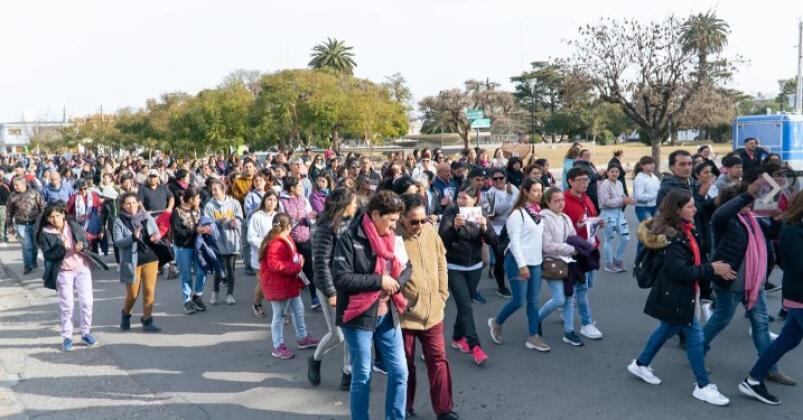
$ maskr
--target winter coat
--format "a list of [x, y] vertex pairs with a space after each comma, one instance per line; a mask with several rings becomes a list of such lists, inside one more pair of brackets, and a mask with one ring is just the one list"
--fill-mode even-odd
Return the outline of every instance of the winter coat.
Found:
[[803, 255], [803, 223], [795, 224], [784, 224], [779, 235], [780, 247], [780, 252], [782, 256], [783, 266], [783, 299], [797, 303], [803, 304], [803, 260], [800, 255]]
[[497, 235], [489, 224], [483, 233], [479, 226], [468, 222], [459, 228], [454, 228], [454, 219], [459, 213], [459, 208], [453, 205], [444, 212], [439, 228], [439, 234], [446, 248], [446, 258], [448, 263], [463, 266], [470, 267], [482, 262], [482, 246], [484, 242], [494, 246], [497, 242]]
[[176, 247], [194, 249], [197, 234], [196, 229], [199, 225], [200, 219], [200, 210], [186, 210], [180, 206], [175, 208], [170, 217], [171, 230], [173, 234], [173, 242]]
[[589, 177], [589, 181], [588, 188], [586, 192], [598, 213], [600, 208], [598, 198], [598, 186], [600, 179], [597, 169], [591, 162], [579, 160], [575, 160], [574, 167], [579, 167], [584, 169], [587, 173]]
[[320, 191], [314, 191], [310, 196], [309, 200], [312, 210], [318, 213], [323, 212], [328, 194]]
[[[138, 264], [138, 255], [139, 241], [135, 240], [132, 232], [119, 216], [114, 220], [113, 231], [114, 244], [118, 249], [120, 278], [120, 282], [126, 284], [131, 284], [135, 278], [136, 268]], [[141, 234], [143, 238], [158, 232], [158, 228], [153, 218], [149, 214], [144, 222]]]
[[407, 311], [401, 317], [401, 325], [403, 329], [416, 330], [427, 330], [442, 322], [444, 318], [446, 303], [449, 296], [448, 287], [447, 265], [444, 245], [434, 227], [426, 222], [419, 233], [415, 235], [409, 235], [402, 226], [399, 230], [402, 235], [405, 248], [412, 268], [410, 278], [402, 289], [402, 293], [409, 303]]
[[543, 209], [541, 213], [544, 222], [542, 244], [543, 252], [543, 256], [555, 258], [560, 257], [571, 257], [576, 251], [574, 247], [565, 242], [568, 238], [577, 234], [571, 220], [565, 213], [557, 214], [548, 209]]
[[[648, 219], [640, 224], [638, 230], [639, 241], [647, 248], [657, 250], [664, 249], [663, 258], [663, 265], [646, 301], [644, 312], [648, 315], [672, 325], [690, 326], [693, 321], [697, 297], [695, 283], [715, 278], [713, 267], [710, 263], [704, 263], [700, 265], [694, 265], [694, 257], [687, 239], [683, 233], [670, 228], [664, 233], [652, 233], [654, 219]], [[695, 239], [700, 236], [694, 231]]]
[[65, 180], [63, 180], [59, 188], [54, 187], [50, 182], [43, 189], [43, 197], [46, 204], [54, 203], [60, 201], [65, 204], [74, 193], [72, 186]]
[[[53, 233], [42, 231], [36, 239], [39, 247], [42, 251], [44, 262], [44, 273], [43, 275], [44, 287], [55, 290], [57, 287], [57, 279], [62, 263], [67, 251], [64, 247], [61, 236]], [[89, 257], [85, 255], [89, 248], [89, 244], [84, 234], [82, 227], [74, 222], [68, 220], [64, 222], [69, 224], [75, 243], [82, 242], [84, 251], [80, 254]]]
[[699, 185], [691, 180], [685, 180], [678, 178], [673, 175], [667, 175], [662, 178], [656, 201], [656, 205], [660, 208], [661, 202], [668, 192], [674, 189], [683, 189], [688, 191], [692, 194], [697, 210], [694, 219], [695, 228], [699, 235], [700, 239], [698, 244], [702, 255], [703, 261], [707, 259], [712, 247], [712, 240], [710, 219], [715, 209], [715, 204], [714, 199], [699, 195]]
[[353, 219], [342, 219], [340, 223], [334, 232], [330, 223], [321, 223], [316, 225], [316, 229], [313, 236], [312, 245], [313, 269], [315, 273], [313, 281], [316, 288], [322, 292], [328, 297], [335, 296], [337, 292], [334, 285], [331, 267], [332, 266], [334, 250], [339, 237], [347, 231]]
[[[372, 249], [369, 241], [361, 226], [362, 218], [368, 216], [360, 216], [339, 239], [336, 244], [332, 266], [333, 280], [337, 293], [336, 321], [338, 326], [354, 328], [371, 331], [375, 331], [379, 300], [368, 310], [346, 323], [343, 322], [343, 315], [349, 304], [350, 297], [361, 293], [382, 290], [382, 276], [375, 273], [376, 255]], [[409, 262], [397, 280], [403, 289], [411, 274], [412, 269]], [[400, 321], [394, 305], [390, 304], [390, 313], [394, 318], [394, 325], [398, 325]]]
[[295, 247], [290, 241], [280, 238], [275, 238], [268, 243], [266, 255], [260, 268], [260, 286], [267, 301], [281, 301], [300, 296], [300, 291], [305, 285], [299, 277], [303, 267], [301, 263], [300, 256]]
[[25, 192], [21, 193], [15, 192], [11, 194], [6, 207], [6, 224], [34, 224], [42, 213], [45, 207], [45, 203], [40, 194], [32, 188], [28, 188]]

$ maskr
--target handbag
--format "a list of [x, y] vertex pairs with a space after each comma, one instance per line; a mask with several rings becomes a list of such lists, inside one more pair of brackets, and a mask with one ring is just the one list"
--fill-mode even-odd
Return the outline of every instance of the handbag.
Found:
[[563, 280], [568, 278], [568, 263], [560, 259], [557, 259], [548, 257], [544, 259], [542, 266], [542, 278], [549, 280]]

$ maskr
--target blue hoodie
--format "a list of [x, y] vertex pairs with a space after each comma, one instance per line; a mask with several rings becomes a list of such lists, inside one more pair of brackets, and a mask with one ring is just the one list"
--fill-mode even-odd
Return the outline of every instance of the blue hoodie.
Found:
[[69, 183], [62, 181], [60, 188], [57, 188], [50, 183], [47, 184], [43, 189], [43, 197], [46, 204], [51, 204], [60, 201], [66, 204], [71, 196], [75, 193], [72, 187]]

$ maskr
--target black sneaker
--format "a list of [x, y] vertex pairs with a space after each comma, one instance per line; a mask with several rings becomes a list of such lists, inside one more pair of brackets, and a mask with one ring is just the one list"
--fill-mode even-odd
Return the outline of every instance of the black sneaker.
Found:
[[246, 267], [244, 270], [245, 274], [248, 276], [255, 276], [256, 274], [256, 270], [250, 267]]
[[782, 289], [782, 287], [778, 285], [768, 282], [766, 282], [764, 286], [765, 290], [766, 293], [770, 293], [778, 291]]
[[484, 305], [488, 303], [485, 297], [478, 291], [477, 291], [473, 297], [472, 295], [472, 301], [475, 303]]
[[508, 287], [504, 287], [497, 290], [497, 295], [505, 299], [512, 299], [512, 294]]
[[342, 391], [350, 391], [351, 375], [352, 374], [346, 373], [342, 373], [339, 388]]
[[562, 341], [566, 343], [576, 347], [580, 347], [584, 345], [584, 344], [579, 336], [573, 331], [569, 332], [565, 332]]
[[316, 386], [320, 384], [320, 379], [321, 379], [320, 375], [321, 361], [316, 361], [312, 355], [308, 359], [308, 379], [311, 384]]
[[780, 400], [769, 392], [763, 382], [753, 385], [749, 383], [746, 377], [738, 386], [739, 391], [748, 396], [756, 399], [766, 404], [772, 405], [776, 405], [780, 404]]
[[205, 304], [203, 302], [201, 296], [196, 295], [192, 297], [192, 302], [196, 309], [196, 311], [201, 312], [205, 311], [207, 309]]
[[197, 310], [193, 302], [189, 301], [184, 304], [184, 313], [188, 315], [189, 315], [193, 314], [197, 312]]
[[782, 320], [786, 320], [788, 313], [788, 312], [786, 309], [782, 308], [779, 310], [778, 317], [778, 318]]
[[455, 412], [454, 411], [450, 411], [450, 412], [439, 415], [438, 415], [437, 419], [440, 420], [457, 420], [459, 419], [459, 415]]

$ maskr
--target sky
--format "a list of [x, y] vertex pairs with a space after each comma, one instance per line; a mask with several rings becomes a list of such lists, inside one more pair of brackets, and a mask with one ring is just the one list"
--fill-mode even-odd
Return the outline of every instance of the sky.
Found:
[[778, 79], [794, 76], [797, 70], [797, 21], [803, 14], [803, 1], [766, 0], [759, 2], [692, 0], [651, 1], [637, 0], [538, 1], [420, 0], [391, 1], [315, 0], [268, 1], [142, 0], [135, 2], [99, 1], [0, 1], [0, 122], [40, 119], [60, 120], [64, 107], [69, 117], [126, 107], [143, 107], [145, 100], [173, 90], [191, 93], [218, 85], [225, 76], [235, 69], [257, 69], [264, 72], [307, 66], [312, 46], [334, 36], [353, 46], [357, 65], [354, 75], [380, 82], [395, 72], [403, 74], [416, 99], [461, 85], [466, 79], [491, 79], [510, 89], [510, 77], [527, 69], [532, 61], [568, 56], [572, 50], [564, 41], [575, 38], [578, 26], [599, 21], [601, 17], [661, 20], [672, 14], [681, 17], [712, 9], [732, 26], [726, 57], [745, 59], [730, 86], [749, 93], [771, 95], [778, 91]]

